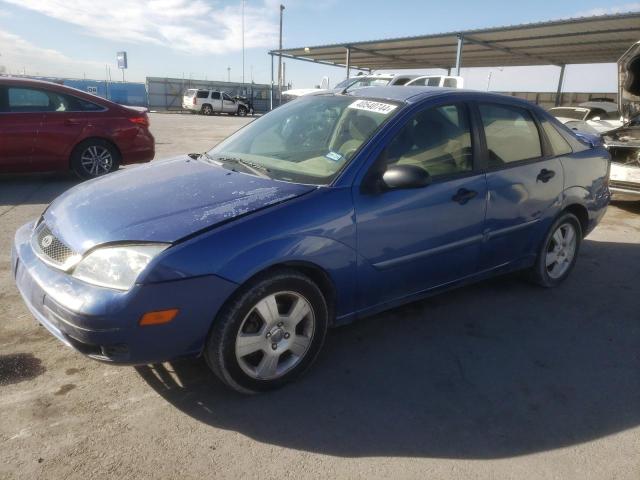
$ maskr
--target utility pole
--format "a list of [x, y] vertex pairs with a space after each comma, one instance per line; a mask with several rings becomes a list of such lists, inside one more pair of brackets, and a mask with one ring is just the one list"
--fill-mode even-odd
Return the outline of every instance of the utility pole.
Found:
[[245, 80], [245, 0], [242, 0], [242, 82], [244, 86]]
[[227, 67], [228, 75], [228, 82], [230, 82], [230, 75], [231, 67], [229, 66]]
[[[279, 98], [281, 98], [282, 90], [282, 57], [279, 53], [278, 70], [278, 86]], [[283, 20], [283, 13], [285, 6], [281, 4], [280, 7], [280, 15], [279, 38], [279, 50], [282, 50], [283, 46], [282, 42]]]

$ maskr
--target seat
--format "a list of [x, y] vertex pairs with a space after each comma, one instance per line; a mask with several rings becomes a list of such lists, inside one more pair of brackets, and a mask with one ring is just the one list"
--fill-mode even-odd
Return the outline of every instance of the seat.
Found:
[[366, 141], [377, 128], [377, 123], [370, 117], [365, 114], [358, 112], [356, 112], [348, 119], [346, 128], [343, 132], [343, 136], [347, 139], [340, 147], [338, 151], [341, 155], [347, 159], [350, 159], [360, 147], [364, 141]]

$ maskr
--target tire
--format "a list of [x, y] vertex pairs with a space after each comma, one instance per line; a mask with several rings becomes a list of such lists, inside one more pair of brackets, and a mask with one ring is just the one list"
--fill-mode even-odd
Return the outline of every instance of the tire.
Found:
[[243, 287], [220, 311], [212, 327], [205, 346], [204, 357], [210, 369], [228, 386], [241, 393], [257, 393], [279, 388], [292, 381], [309, 368], [318, 355], [324, 342], [328, 325], [328, 309], [326, 301], [318, 286], [306, 276], [294, 270], [285, 269], [258, 277]]
[[71, 155], [70, 164], [71, 168], [80, 179], [85, 180], [102, 176], [117, 170], [120, 164], [120, 155], [118, 151], [110, 142], [100, 139], [89, 139], [77, 145], [74, 149]]
[[239, 106], [238, 108], [237, 115], [240, 116], [244, 117], [247, 116], [248, 112], [246, 107], [242, 106]]
[[207, 104], [204, 104], [201, 109], [201, 113], [206, 116], [210, 116], [213, 115], [213, 109], [211, 105]]
[[[556, 287], [566, 279], [574, 268], [578, 255], [582, 239], [582, 230], [580, 222], [575, 215], [565, 212], [555, 221], [547, 233], [537, 255], [536, 262], [529, 272], [529, 279], [539, 285], [546, 288]], [[566, 236], [572, 234], [572, 239]]]

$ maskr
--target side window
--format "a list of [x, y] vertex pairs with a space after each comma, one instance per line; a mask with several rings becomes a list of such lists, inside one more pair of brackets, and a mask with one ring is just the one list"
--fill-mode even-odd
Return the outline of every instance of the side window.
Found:
[[54, 111], [55, 107], [51, 104], [49, 96], [45, 91], [27, 88], [13, 87], [8, 87], [8, 103], [9, 111], [22, 113], [27, 112], [37, 112]]
[[546, 120], [542, 120], [542, 127], [551, 145], [553, 151], [555, 156], [571, 154], [573, 151], [569, 144], [550, 122]]
[[410, 85], [415, 86], [424, 86], [426, 81], [426, 79], [419, 79]]
[[484, 128], [489, 156], [489, 167], [497, 167], [512, 162], [537, 158], [542, 156], [540, 137], [535, 123], [530, 113], [525, 109], [511, 106], [494, 104], [480, 104], [479, 108]]
[[231, 101], [232, 100], [229, 96], [228, 94], [224, 93], [223, 95], [223, 99], [227, 101]]
[[92, 112], [105, 110], [106, 109], [102, 106], [94, 103], [74, 96], [58, 95], [63, 98], [68, 106], [68, 111], [79, 112]]
[[212, 92], [212, 99], [217, 100], [219, 100], [221, 96], [220, 97], [220, 92]]
[[387, 164], [412, 164], [421, 167], [434, 177], [471, 171], [473, 167], [471, 135], [467, 111], [463, 105], [449, 105], [438, 107], [434, 107], [419, 113], [410, 120], [406, 124], [400, 132], [389, 144], [387, 148]]
[[444, 81], [444, 87], [452, 88], [456, 88], [457, 84], [457, 83], [456, 79], [450, 78], [445, 78]]
[[428, 78], [426, 84], [427, 86], [438, 87], [440, 86], [440, 78], [438, 77]]
[[204, 99], [205, 99], [209, 97], [209, 92], [205, 90], [198, 90], [197, 94], [197, 98]]

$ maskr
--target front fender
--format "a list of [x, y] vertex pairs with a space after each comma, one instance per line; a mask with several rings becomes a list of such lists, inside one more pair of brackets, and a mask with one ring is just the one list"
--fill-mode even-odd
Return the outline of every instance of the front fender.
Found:
[[206, 275], [215, 275], [241, 285], [257, 273], [273, 266], [285, 263], [304, 263], [322, 269], [333, 283], [337, 297], [336, 312], [338, 317], [352, 312], [356, 286], [356, 247], [353, 208], [349, 189], [327, 188], [310, 193], [233, 220], [214, 229], [179, 243], [159, 256], [140, 280], [141, 283], [154, 283]]
[[353, 312], [355, 308], [353, 301], [356, 297], [356, 251], [350, 247], [330, 238], [308, 235], [310, 236], [292, 236], [275, 239], [259, 244], [230, 258], [218, 271], [219, 276], [238, 284], [242, 284], [258, 273], [267, 269], [278, 265], [295, 263], [306, 264], [320, 269], [326, 274], [333, 284], [336, 295], [336, 313], [337, 317]]

